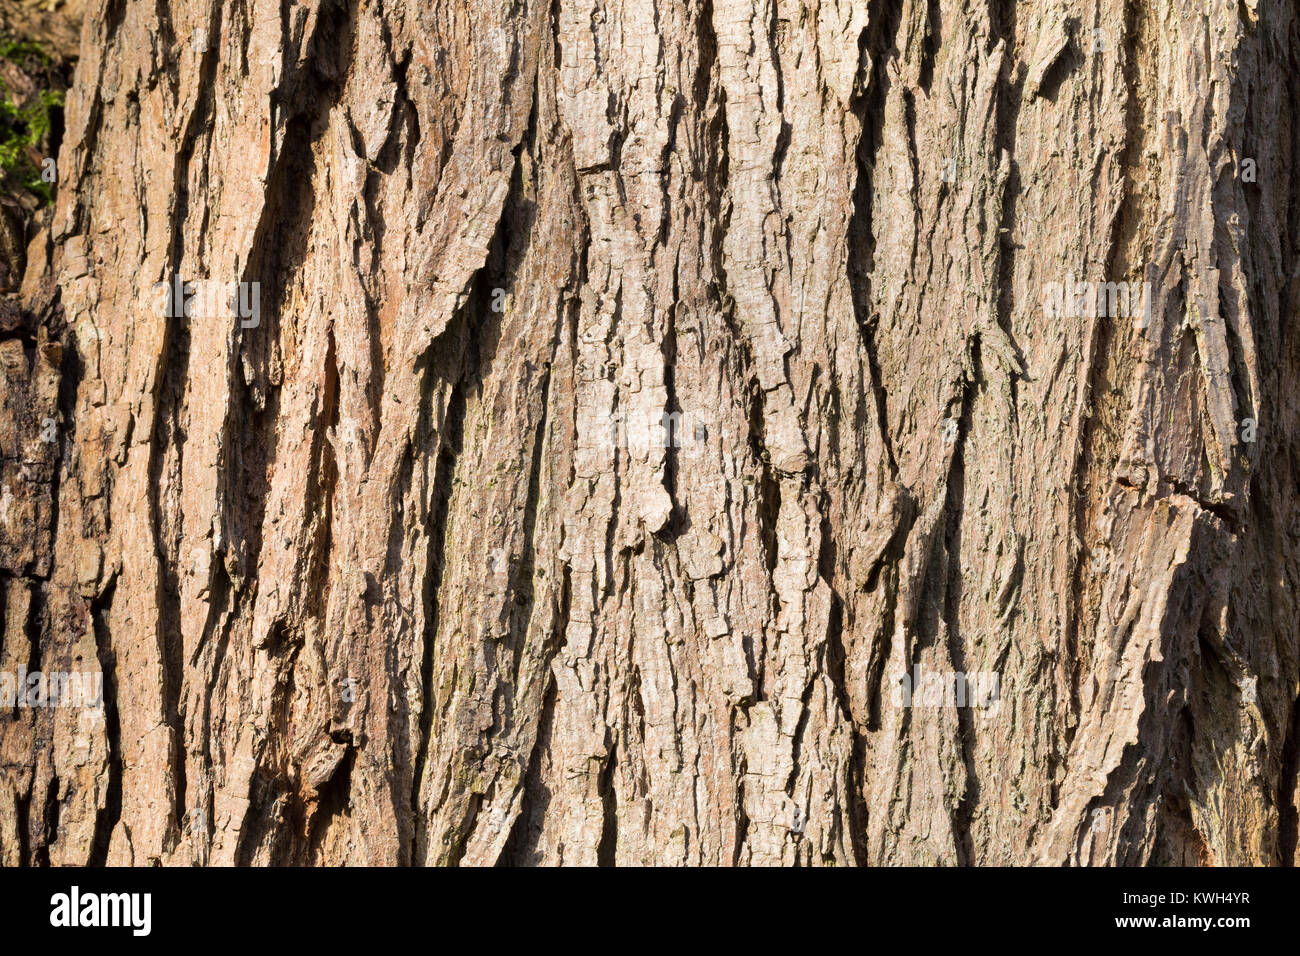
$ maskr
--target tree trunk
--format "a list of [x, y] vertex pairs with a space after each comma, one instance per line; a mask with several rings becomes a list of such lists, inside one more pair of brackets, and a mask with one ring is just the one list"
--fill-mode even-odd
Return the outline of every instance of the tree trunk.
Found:
[[842, 0], [475, 0], [90, 0], [66, 116], [54, 213], [28, 246], [22, 334], [3, 342], [2, 671], [104, 672], [104, 707], [13, 708], [0, 717], [0, 861], [63, 864], [1287, 864], [1296, 863], [1300, 588], [1300, 20], [1289, 2]]

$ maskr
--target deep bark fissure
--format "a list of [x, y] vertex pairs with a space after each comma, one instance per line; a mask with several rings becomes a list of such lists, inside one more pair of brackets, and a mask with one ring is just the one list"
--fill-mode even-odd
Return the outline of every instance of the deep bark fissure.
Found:
[[[6, 204], [0, 240], [0, 669], [99, 666], [106, 687], [103, 723], [26, 710], [0, 722], [0, 750], [23, 755], [0, 792], [0, 864], [323, 864], [1295, 863], [1300, 661], [1295, 331], [1297, 220], [1297, 13], [1284, 5], [1063, 4], [880, 0], [818, 9], [631, 1], [620, 6], [294, 3], [88, 0], [79, 72], [40, 149], [60, 151], [54, 208]], [[147, 315], [153, 282], [232, 280], [261, 286], [260, 322], [250, 327]], [[1048, 290], [1064, 280], [1152, 285], [1150, 326], [1124, 315], [1050, 314]], [[999, 678], [998, 706], [917, 703], [901, 681], [970, 673]], [[608, 440], [611, 420], [651, 432], [648, 443]]]

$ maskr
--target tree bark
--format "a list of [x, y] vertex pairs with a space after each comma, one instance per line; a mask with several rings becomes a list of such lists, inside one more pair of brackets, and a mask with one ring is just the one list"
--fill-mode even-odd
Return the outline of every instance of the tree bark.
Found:
[[[103, 670], [104, 708], [16, 708], [0, 716], [0, 861], [9, 864], [1295, 864], [1300, 742], [1300, 259], [1300, 20], [1280, 2], [844, 0], [409, 0], [90, 0], [66, 113], [55, 210], [27, 248], [23, 336], [3, 341], [2, 670]], [[255, 316], [206, 306], [169, 318], [157, 292], [178, 282], [257, 289]], [[921, 688], [956, 675], [994, 675], [995, 693], [980, 701], [922, 700]], [[1070, 294], [1079, 282], [1149, 290], [1129, 313], [1121, 299]]]

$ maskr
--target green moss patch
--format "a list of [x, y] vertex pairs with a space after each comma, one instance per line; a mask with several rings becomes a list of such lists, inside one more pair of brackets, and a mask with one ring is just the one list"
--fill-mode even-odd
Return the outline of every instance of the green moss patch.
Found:
[[0, 35], [0, 59], [8, 61], [45, 88], [38, 90], [35, 95], [21, 99], [0, 79], [0, 168], [12, 182], [48, 203], [52, 201], [53, 193], [52, 184], [43, 180], [40, 159], [49, 153], [53, 111], [64, 107], [64, 92], [51, 84], [57, 82], [53, 61], [37, 43]]

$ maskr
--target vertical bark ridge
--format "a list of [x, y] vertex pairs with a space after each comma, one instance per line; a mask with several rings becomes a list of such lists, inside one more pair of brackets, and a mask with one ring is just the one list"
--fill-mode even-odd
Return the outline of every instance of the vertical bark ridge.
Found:
[[[1222, 0], [1195, 14], [1172, 2], [848, 0], [562, 0], [466, 3], [96, 0], [66, 111], [57, 202], [29, 258], [16, 339], [5, 326], [0, 394], [14, 422], [0, 433], [3, 628], [0, 662], [54, 670], [94, 661], [108, 674], [103, 722], [60, 711], [17, 714], [0, 728], [0, 861], [132, 864], [1003, 864], [1294, 863], [1297, 640], [1297, 295], [1295, 11]], [[159, 316], [155, 282], [259, 283], [259, 316]], [[928, 703], [917, 679], [996, 674], [997, 699], [956, 707]], [[1149, 314], [1097, 313], [1095, 294], [1150, 282]], [[1093, 308], [1050, 308], [1050, 288], [1091, 283]], [[37, 445], [38, 422], [63, 408], [58, 443]]]

